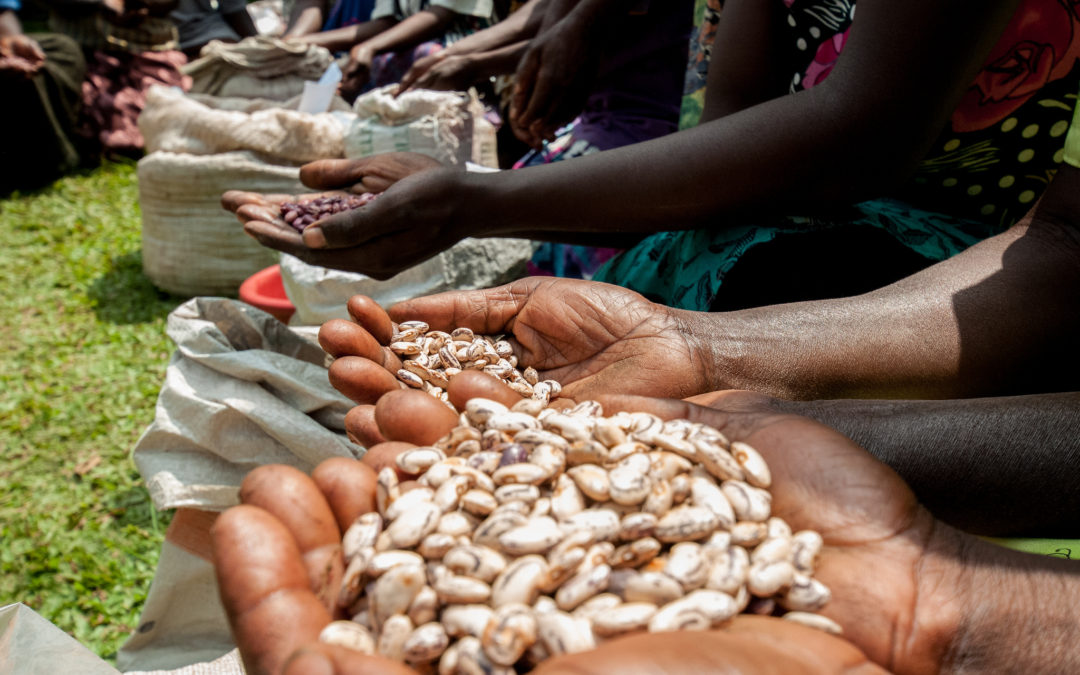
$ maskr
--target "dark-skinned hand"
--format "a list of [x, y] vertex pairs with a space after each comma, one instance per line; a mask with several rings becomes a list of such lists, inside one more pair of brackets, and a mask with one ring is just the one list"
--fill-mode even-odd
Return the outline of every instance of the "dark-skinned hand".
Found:
[[586, 26], [569, 15], [532, 40], [515, 73], [515, 84], [510, 106], [509, 121], [513, 132], [518, 139], [534, 148], [540, 148], [543, 141], [553, 140], [555, 131], [569, 122], [581, 112], [593, 85], [598, 65], [600, 41], [590, 34]]
[[[834, 599], [822, 612], [844, 626], [847, 641], [770, 617], [740, 617], [724, 630], [703, 633], [632, 636], [608, 643], [593, 652], [550, 660], [534, 672], [783, 673], [882, 672], [865, 658], [896, 672], [926, 672], [937, 666], [948, 638], [942, 627], [952, 619], [948, 591], [933, 593], [938, 567], [949, 564], [938, 555], [945, 532], [917, 502], [897, 476], [845, 437], [812, 421], [795, 416], [710, 409], [680, 401], [608, 396], [603, 401], [607, 415], [621, 409], [649, 411], [664, 418], [682, 417], [716, 426], [731, 439], [749, 442], [763, 454], [773, 471], [773, 511], [797, 529], [813, 528], [822, 533], [826, 544], [814, 576], [831, 587]], [[222, 598], [249, 673], [326, 673], [409, 672], [398, 664], [315, 643], [318, 633], [331, 619], [343, 617], [330, 599], [342, 568], [340, 534], [357, 515], [373, 509], [375, 472], [405, 448], [426, 443], [455, 424], [456, 417], [440, 403], [418, 391], [398, 391], [382, 397], [373, 412], [381, 434], [393, 441], [371, 448], [363, 460], [330, 459], [309, 476], [285, 466], [264, 467], [251, 472], [240, 491], [244, 505], [224, 513], [214, 528], [215, 558]], [[477, 390], [488, 395], [497, 384], [482, 384], [480, 375], [451, 388], [451, 399], [460, 404]], [[499, 397], [514, 395], [506, 388]]]
[[444, 50], [417, 60], [410, 68], [400, 82], [395, 96], [399, 96], [410, 89], [425, 89], [443, 91], [459, 91], [467, 89], [476, 82], [473, 57], [466, 54], [451, 54]]
[[38, 43], [24, 34], [14, 34], [0, 37], [0, 77], [15, 77], [28, 79], [34, 76], [45, 63], [45, 54]]
[[393, 374], [401, 367], [400, 360], [387, 349], [392, 332], [391, 321], [420, 320], [441, 331], [465, 326], [480, 334], [504, 334], [514, 348], [521, 368], [534, 367], [543, 379], [554, 379], [563, 385], [562, 396], [569, 399], [590, 399], [605, 393], [639, 393], [680, 399], [710, 390], [692, 324], [693, 314], [650, 302], [638, 294], [614, 285], [538, 276], [488, 290], [443, 293], [398, 303], [386, 311], [364, 296], [356, 296], [347, 303], [353, 321], [337, 320], [326, 323], [320, 331], [320, 343], [336, 359], [330, 368], [330, 381], [347, 396], [361, 404], [373, 404], [383, 393], [401, 387]]

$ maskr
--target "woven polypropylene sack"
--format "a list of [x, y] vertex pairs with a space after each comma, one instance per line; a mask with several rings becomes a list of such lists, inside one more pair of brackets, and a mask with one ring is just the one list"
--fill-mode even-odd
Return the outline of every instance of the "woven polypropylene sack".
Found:
[[277, 261], [278, 253], [262, 246], [246, 234], [235, 216], [221, 208], [221, 195], [226, 189], [293, 193], [301, 190], [298, 167], [273, 165], [248, 152], [237, 152], [206, 156], [157, 152], [140, 159], [137, 171], [142, 219], [142, 251], [144, 272], [158, 288], [180, 295], [236, 295], [240, 285], [247, 277]]
[[280, 164], [299, 163], [344, 156], [344, 126], [353, 115], [340, 111], [349, 109], [342, 99], [336, 99], [338, 113], [303, 114], [296, 110], [300, 99], [282, 103], [263, 100], [185, 94], [177, 90], [163, 87], [152, 87], [148, 92], [146, 105], [139, 119], [139, 127], [146, 141], [147, 154], [159, 151], [205, 155], [239, 151], [258, 152]]
[[468, 161], [487, 166], [497, 166], [493, 127], [485, 118], [474, 89], [467, 92], [449, 92], [425, 90], [411, 90], [400, 96], [394, 96], [395, 84], [366, 93], [357, 99], [352, 110], [357, 114], [345, 133], [344, 153], [347, 158], [360, 158], [387, 152], [402, 151], [416, 152], [430, 156], [446, 164], [464, 165]]

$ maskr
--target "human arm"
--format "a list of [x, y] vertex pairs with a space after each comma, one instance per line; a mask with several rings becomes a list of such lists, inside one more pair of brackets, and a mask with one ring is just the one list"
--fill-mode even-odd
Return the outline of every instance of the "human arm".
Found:
[[22, 32], [22, 26], [14, 10], [4, 9], [0, 11], [0, 76], [23, 78], [29, 78], [36, 74], [45, 61], [45, 55], [39, 44]]
[[236, 33], [242, 39], [248, 37], [256, 36], [258, 32], [253, 20], [248, 12], [244, 3], [237, 3], [238, 7], [226, 9], [223, 8], [222, 15], [225, 21]]
[[[392, 309], [394, 319], [418, 318], [434, 325], [468, 321], [473, 330], [516, 333], [522, 363], [540, 369], [567, 386], [571, 396], [588, 398], [603, 392], [632, 391], [679, 398], [716, 390], [745, 389], [787, 399], [875, 398], [945, 399], [1075, 390], [1080, 373], [1075, 347], [1080, 329], [1080, 237], [1076, 220], [1080, 215], [1080, 169], [1064, 165], [1030, 216], [1008, 231], [976, 245], [961, 254], [880, 290], [854, 297], [771, 306], [726, 313], [688, 312], [652, 303], [627, 290], [597, 283], [532, 279], [485, 291], [453, 292], [413, 300]], [[249, 232], [260, 238], [276, 236], [270, 228], [249, 222]], [[294, 232], [290, 252], [304, 257], [307, 250]], [[364, 209], [380, 207], [393, 192], [389, 191]]]
[[295, 38], [319, 32], [324, 22], [324, 16], [327, 9], [327, 0], [296, 0], [289, 18], [287, 29], [283, 36], [284, 39]]
[[23, 33], [21, 24], [15, 11], [10, 9], [0, 9], [0, 37], [6, 37], [18, 35], [22, 35]]
[[869, 400], [849, 399], [790, 401], [747, 391], [722, 391], [695, 397], [691, 401], [725, 410], [762, 411], [796, 414], [814, 419], [843, 433], [897, 472], [912, 489], [916, 496], [935, 516], [968, 533], [992, 536], [1079, 537], [1080, 530], [1075, 517], [1080, 510], [1080, 487], [1073, 478], [1080, 469], [1080, 394], [1074, 392], [1022, 396], [940, 400]]
[[399, 94], [411, 88], [453, 89], [462, 88], [478, 78], [512, 72], [527, 47], [527, 40], [533, 37], [539, 29], [548, 0], [531, 0], [504, 20], [488, 28], [465, 37], [437, 53], [418, 60], [403, 77], [400, 84]]
[[374, 19], [351, 26], [346, 26], [326, 31], [314, 32], [296, 36], [285, 36], [291, 40], [323, 47], [333, 52], [347, 50], [359, 43], [390, 28], [395, 25], [396, 19], [389, 16]]
[[384, 52], [408, 48], [442, 35], [454, 19], [455, 12], [440, 6], [433, 6], [418, 12], [396, 23], [385, 30], [365, 39], [351, 48], [349, 62], [346, 67], [342, 84], [342, 90], [348, 94], [357, 94], [370, 77], [370, 70], [374, 57]]
[[552, 139], [555, 130], [568, 122], [580, 112], [595, 80], [597, 67], [601, 56], [610, 46], [609, 38], [617, 32], [618, 12], [630, 6], [625, 0], [552, 0], [545, 6], [538, 34], [532, 41], [518, 63], [508, 119], [516, 137], [535, 148], [543, 141]]
[[400, 81], [396, 96], [413, 89], [426, 89], [444, 91], [463, 90], [487, 78], [498, 75], [512, 73], [529, 44], [527, 40], [486, 51], [462, 54], [449, 54], [444, 50], [417, 61]]

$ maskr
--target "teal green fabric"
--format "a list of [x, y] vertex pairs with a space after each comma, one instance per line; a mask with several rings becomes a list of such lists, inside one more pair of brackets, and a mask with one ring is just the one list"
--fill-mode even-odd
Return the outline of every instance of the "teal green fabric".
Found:
[[650, 236], [633, 248], [608, 261], [592, 279], [630, 288], [653, 300], [677, 308], [701, 311], [708, 311], [725, 276], [742, 256], [752, 248], [788, 233], [802, 233], [826, 230], [832, 227], [863, 224], [885, 230], [905, 246], [933, 261], [943, 260], [1000, 231], [998, 226], [918, 209], [896, 200], [877, 200], [862, 203], [824, 215], [809, 217], [782, 217], [754, 224], [719, 230], [695, 230], [663, 232]]
[[1010, 549], [1028, 553], [1071, 560], [1080, 560], [1080, 540], [1024, 538], [995, 538], [985, 537], [986, 540]]

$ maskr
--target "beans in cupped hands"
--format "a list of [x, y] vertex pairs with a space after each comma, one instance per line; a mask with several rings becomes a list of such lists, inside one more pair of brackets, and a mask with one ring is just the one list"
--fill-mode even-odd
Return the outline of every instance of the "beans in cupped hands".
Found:
[[296, 230], [302, 232], [307, 227], [319, 220], [335, 214], [360, 208], [375, 199], [376, 195], [372, 193], [366, 193], [359, 195], [325, 196], [299, 202], [285, 202], [280, 205], [280, 213], [283, 220]]
[[742, 612], [772, 614], [835, 633], [841, 627], [817, 612], [830, 600], [830, 590], [812, 576], [823, 538], [811, 529], [797, 532], [771, 512], [771, 474], [761, 455], [745, 443], [731, 442], [717, 429], [684, 420], [664, 420], [646, 412], [605, 415], [599, 403], [590, 400], [564, 411], [547, 407], [546, 397], [525, 399], [511, 407], [481, 397], [469, 400], [454, 430], [430, 446], [410, 449], [396, 456], [397, 469], [418, 478], [400, 483], [396, 469], [387, 466], [377, 475], [376, 511], [360, 516], [342, 537], [346, 571], [337, 599], [338, 608], [353, 619], [329, 623], [319, 639], [406, 662], [422, 672], [507, 674], [527, 670], [549, 657], [592, 649], [604, 640], [640, 631], [710, 630]]

